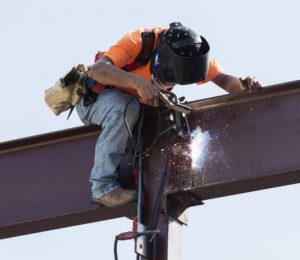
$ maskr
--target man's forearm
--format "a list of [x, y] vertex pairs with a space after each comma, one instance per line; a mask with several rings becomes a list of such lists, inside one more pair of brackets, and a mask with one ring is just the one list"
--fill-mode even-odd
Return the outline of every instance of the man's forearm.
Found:
[[131, 90], [129, 89], [135, 90], [139, 87], [138, 86], [137, 80], [138, 82], [137, 76], [131, 73], [128, 73], [122, 70], [107, 62], [99, 62], [94, 64], [90, 67], [90, 68], [88, 72], [88, 76], [98, 82], [104, 85], [107, 85], [114, 86], [117, 88]]
[[223, 73], [221, 73], [216, 77], [212, 80], [215, 84], [222, 88], [229, 93], [236, 93], [244, 90], [248, 90], [250, 92], [260, 89], [262, 87], [258, 80], [254, 77], [249, 76], [243, 79], [242, 78], [238, 78], [234, 76]]
[[111, 60], [104, 56], [99, 59], [101, 60], [94, 64], [90, 67], [88, 72], [88, 76], [94, 80], [104, 85], [113, 86], [128, 93], [129, 94], [138, 97], [141, 102], [148, 105], [158, 107], [160, 94], [159, 88], [150, 82], [132, 73], [126, 72], [114, 66]]
[[216, 77], [212, 80], [215, 84], [222, 88], [229, 93], [235, 93], [245, 90], [243, 84], [240, 79], [233, 76], [226, 74], [222, 73]]

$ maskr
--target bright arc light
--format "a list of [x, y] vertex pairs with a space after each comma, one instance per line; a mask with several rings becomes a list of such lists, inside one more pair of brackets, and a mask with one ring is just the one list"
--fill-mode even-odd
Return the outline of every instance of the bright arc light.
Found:
[[191, 150], [192, 167], [195, 168], [201, 168], [203, 164], [207, 154], [207, 147], [211, 139], [209, 134], [208, 131], [202, 131], [198, 126], [192, 133], [192, 141], [190, 146]]

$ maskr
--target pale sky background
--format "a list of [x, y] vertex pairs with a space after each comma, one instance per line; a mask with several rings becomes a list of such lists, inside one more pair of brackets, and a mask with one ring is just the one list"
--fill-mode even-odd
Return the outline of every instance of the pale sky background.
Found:
[[[0, 105], [1, 115], [0, 142], [9, 140], [73, 127], [82, 125], [75, 112], [67, 122], [65, 114], [56, 118], [43, 102], [43, 91], [49, 87], [75, 63], [91, 63], [97, 50], [105, 50], [125, 33], [133, 28], [142, 27], [168, 26], [170, 22], [179, 21], [205, 36], [211, 45], [211, 52], [229, 73], [239, 76], [255, 75], [264, 86], [300, 79], [299, 65], [300, 55], [299, 14], [300, 2], [296, 0], [264, 0], [156, 1], [137, 1], [55, 0], [49, 1], [27, 0], [0, 0], [0, 24], [1, 40], [0, 47], [1, 100]], [[228, 260], [300, 260], [300, 206], [298, 200], [300, 196], [300, 185], [290, 186], [206, 201], [205, 205], [189, 209], [189, 226], [185, 228], [183, 244], [183, 259]], [[113, 260], [113, 244], [115, 235], [131, 229], [131, 222], [124, 218], [8, 239], [0, 240], [0, 260], [51, 260], [55, 259], [90, 260]], [[194, 85], [175, 88], [177, 94], [186, 96], [188, 100], [200, 99], [225, 93], [212, 84], [201, 86]], [[133, 241], [119, 243], [119, 260], [135, 259], [133, 252]]]

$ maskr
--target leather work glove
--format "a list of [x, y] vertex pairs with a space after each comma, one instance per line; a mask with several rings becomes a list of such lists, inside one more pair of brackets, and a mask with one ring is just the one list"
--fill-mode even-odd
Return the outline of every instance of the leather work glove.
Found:
[[251, 77], [249, 76], [247, 77], [243, 79], [244, 78], [239, 78], [240, 82], [241, 80], [243, 90], [248, 90], [250, 93], [257, 90], [261, 89], [262, 87], [259, 81], [254, 77]]

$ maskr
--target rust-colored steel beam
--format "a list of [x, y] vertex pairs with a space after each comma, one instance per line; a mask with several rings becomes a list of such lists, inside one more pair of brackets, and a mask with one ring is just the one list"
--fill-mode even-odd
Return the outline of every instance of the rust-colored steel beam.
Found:
[[0, 143], [0, 238], [5, 238], [37, 232], [76, 225], [125, 216], [135, 215], [135, 203], [119, 208], [97, 208], [90, 203], [90, 186], [88, 180], [89, 173], [93, 162], [93, 153], [95, 144], [100, 130], [93, 127], [81, 127], [8, 142]]
[[263, 90], [251, 94], [244, 93], [223, 96], [198, 102], [190, 103], [194, 107], [194, 111], [190, 118], [192, 130], [200, 127], [207, 142], [201, 143], [203, 149], [201, 158], [193, 162], [179, 152], [186, 144], [179, 144], [172, 160], [176, 161], [171, 170], [171, 174], [167, 190], [167, 194], [181, 193], [195, 195], [203, 200], [290, 184], [300, 183], [300, 113], [300, 81], [296, 81], [264, 88]]
[[[211, 138], [205, 150], [207, 155], [200, 168], [192, 168], [189, 153], [179, 152], [189, 148], [186, 142], [180, 139], [176, 140], [176, 147], [172, 150], [170, 175], [165, 192], [169, 199], [162, 198], [161, 209], [167, 209], [169, 215], [176, 218], [186, 207], [199, 203], [200, 199], [207, 199], [300, 182], [300, 161], [297, 157], [300, 153], [300, 119], [298, 114], [300, 103], [300, 81], [265, 88], [259, 92], [250, 94], [246, 93], [224, 96], [190, 103], [194, 108], [194, 112], [189, 118], [192, 130], [199, 126], [208, 132]], [[116, 209], [96, 208], [90, 204], [90, 188], [88, 177], [93, 161], [94, 147], [99, 131], [94, 128], [78, 128], [4, 143], [0, 144], [0, 238], [9, 237], [129, 215], [135, 214], [135, 204]], [[167, 149], [166, 133], [159, 138], [151, 156], [145, 160], [145, 189], [151, 201], [147, 202], [150, 206], [145, 212], [145, 224], [149, 223], [158, 183], [167, 155], [163, 152]], [[168, 220], [163, 214], [159, 214], [158, 225], [164, 236], [159, 236], [157, 246], [160, 250], [161, 260], [167, 255]], [[158, 177], [152, 179], [153, 174]], [[167, 123], [162, 127], [168, 127]]]

